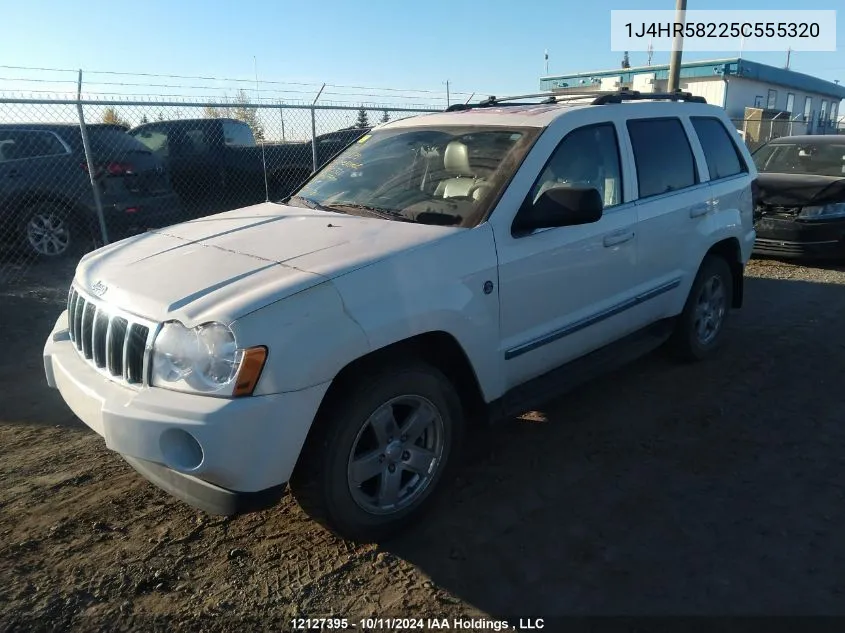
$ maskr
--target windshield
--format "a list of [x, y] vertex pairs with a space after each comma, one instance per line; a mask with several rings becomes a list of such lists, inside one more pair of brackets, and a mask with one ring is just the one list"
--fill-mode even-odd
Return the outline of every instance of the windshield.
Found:
[[752, 156], [759, 172], [766, 173], [790, 173], [845, 177], [845, 142], [840, 144], [828, 143], [774, 143], [763, 146]]
[[357, 140], [311, 179], [288, 203], [386, 219], [452, 226], [473, 226], [479, 222], [517, 168], [539, 130], [531, 128], [477, 127], [422, 127], [375, 130]]

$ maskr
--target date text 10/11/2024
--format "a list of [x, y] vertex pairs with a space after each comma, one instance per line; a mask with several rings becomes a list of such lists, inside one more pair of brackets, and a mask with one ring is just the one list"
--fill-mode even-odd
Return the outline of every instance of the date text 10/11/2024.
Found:
[[318, 630], [341, 630], [358, 629], [370, 631], [386, 630], [395, 631], [426, 630], [487, 630], [496, 631], [519, 630], [540, 630], [545, 628], [544, 620], [540, 618], [520, 618], [515, 625], [505, 620], [430, 618], [362, 618], [354, 621], [347, 618], [295, 618], [291, 620], [292, 629], [297, 631]]

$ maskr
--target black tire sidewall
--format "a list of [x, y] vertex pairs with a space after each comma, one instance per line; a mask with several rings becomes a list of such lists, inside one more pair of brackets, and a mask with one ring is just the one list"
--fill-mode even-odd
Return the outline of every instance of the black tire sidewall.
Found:
[[[733, 279], [729, 264], [721, 257], [710, 255], [703, 261], [689, 294], [676, 334], [679, 350], [684, 357], [696, 360], [702, 359], [719, 347], [723, 339], [725, 329], [730, 315], [733, 291]], [[714, 339], [709, 344], [703, 344], [699, 341], [695, 327], [695, 309], [703, 284], [715, 275], [719, 275], [725, 288], [726, 298], [725, 313], [718, 332]]]
[[[431, 500], [447, 472], [451, 471], [463, 434], [463, 418], [460, 403], [453, 387], [440, 371], [424, 365], [415, 365], [382, 373], [368, 384], [362, 383], [350, 393], [350, 398], [345, 399], [347, 406], [340, 405], [329, 412], [326, 440], [323, 446], [321, 489], [329, 519], [342, 534], [363, 540], [379, 540], [401, 528], [409, 519], [420, 514], [421, 509]], [[444, 450], [438, 469], [422, 495], [410, 505], [392, 515], [374, 515], [357, 505], [349, 490], [347, 476], [348, 459], [354, 442], [362, 426], [377, 408], [393, 398], [402, 395], [417, 395], [426, 398], [437, 408], [443, 420]]]

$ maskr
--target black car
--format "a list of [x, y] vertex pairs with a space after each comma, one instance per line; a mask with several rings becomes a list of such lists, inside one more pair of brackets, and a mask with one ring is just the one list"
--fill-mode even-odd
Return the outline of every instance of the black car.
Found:
[[835, 135], [781, 137], [765, 145], [752, 154], [759, 173], [755, 207], [755, 226], [757, 233], [755, 252], [779, 256], [796, 256], [845, 259], [845, 136]]
[[[0, 124], [0, 225], [7, 227], [0, 238], [11, 249], [23, 249], [36, 256], [54, 258], [78, 251], [97, 242], [101, 234], [79, 126], [56, 124]], [[111, 125], [89, 125], [88, 130], [95, 175], [110, 240], [138, 230], [175, 223], [183, 219], [181, 205], [171, 186], [169, 176], [161, 160], [121, 128]]]

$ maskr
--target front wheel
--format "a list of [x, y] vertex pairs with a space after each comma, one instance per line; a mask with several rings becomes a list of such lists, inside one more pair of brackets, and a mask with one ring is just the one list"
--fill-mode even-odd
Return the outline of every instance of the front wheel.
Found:
[[458, 397], [451, 383], [436, 369], [423, 363], [389, 369], [352, 382], [337, 395], [315, 423], [291, 482], [291, 489], [300, 506], [311, 516], [339, 535], [356, 541], [378, 541], [390, 537], [421, 513], [455, 459], [463, 429], [463, 415]]
[[719, 346], [730, 311], [733, 293], [733, 279], [729, 265], [722, 257], [709, 255], [703, 261], [693, 284], [684, 309], [679, 318], [671, 343], [674, 352], [681, 360], [694, 361], [703, 359]]

